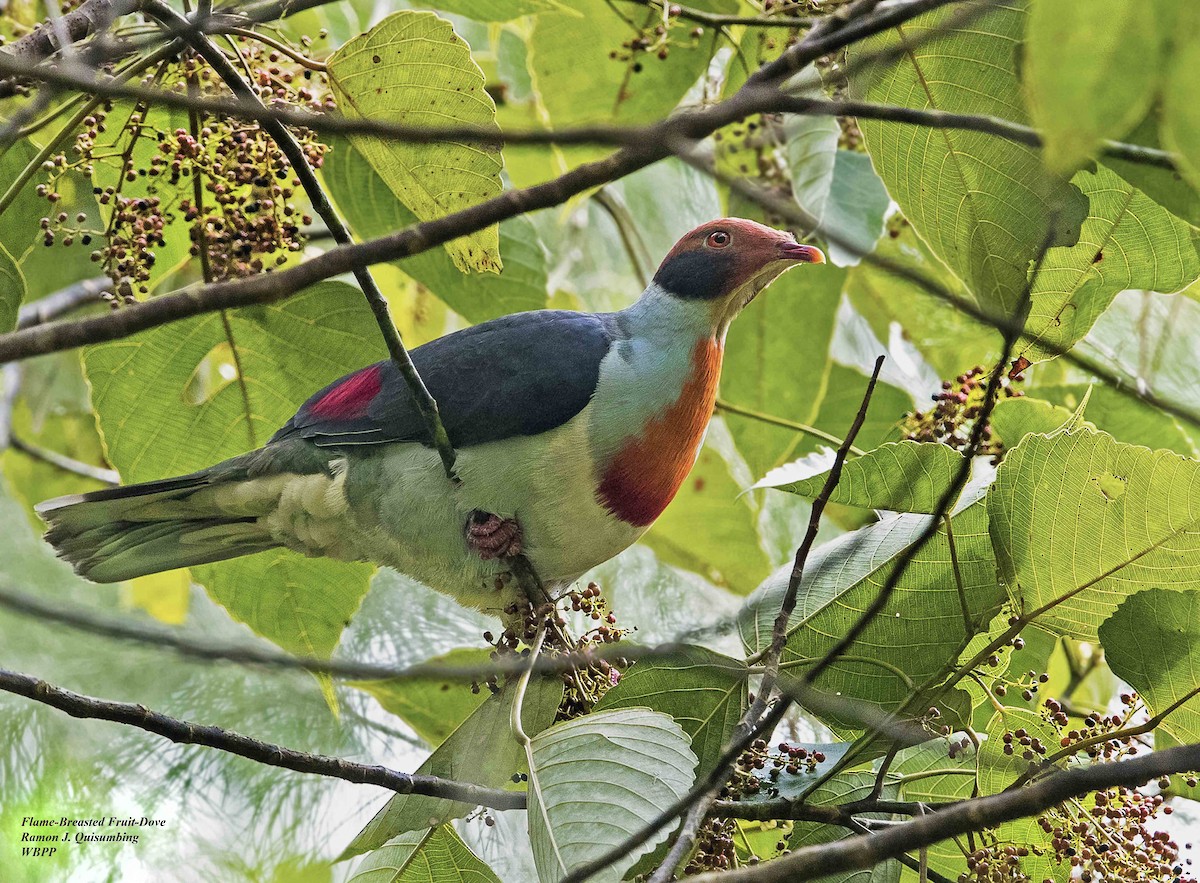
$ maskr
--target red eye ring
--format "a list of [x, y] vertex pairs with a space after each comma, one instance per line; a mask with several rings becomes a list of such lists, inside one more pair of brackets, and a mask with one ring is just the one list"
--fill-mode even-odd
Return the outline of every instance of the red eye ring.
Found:
[[717, 248], [723, 248], [729, 245], [731, 241], [731, 237], [729, 233], [723, 230], [719, 230], [710, 233], [706, 240], [706, 244], [710, 247]]

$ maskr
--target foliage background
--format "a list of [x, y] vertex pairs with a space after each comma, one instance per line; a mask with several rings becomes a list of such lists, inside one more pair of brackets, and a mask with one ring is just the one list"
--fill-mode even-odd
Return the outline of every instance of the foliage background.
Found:
[[[1031, 290], [1025, 398], [1002, 401], [992, 426], [1010, 448], [1028, 431], [1053, 431], [1091, 394], [1081, 418], [1118, 441], [1181, 454], [1173, 479], [1150, 471], [1154, 490], [1112, 533], [1196, 520], [1200, 503], [1170, 495], [1193, 482], [1198, 437], [1196, 368], [1200, 320], [1196, 125], [1187, 74], [1199, 49], [1188, 35], [1186, 3], [1036, 3], [993, 9], [974, 30], [928, 41], [883, 74], [868, 68], [842, 81], [843, 58], [822, 68], [839, 95], [1031, 122], [1046, 134], [1045, 152], [981, 133], [793, 115], [771, 126], [772, 144], [735, 125], [714, 145], [717, 168], [775, 189], [813, 215], [833, 264], [785, 276], [732, 326], [721, 392], [723, 403], [841, 436], [851, 423], [876, 354], [889, 356], [857, 446], [866, 452], [902, 437], [902, 421], [958, 374], [999, 358], [999, 333], [855, 254], [854, 245], [928, 275], [989, 317], [1015, 309], [1049, 223], [1055, 234]], [[383, 353], [371, 317], [350, 285], [334, 280], [281, 304], [189, 320], [123, 340], [4, 367], [5, 410], [14, 437], [137, 480], [188, 471], [262, 442], [313, 389]], [[14, 697], [0, 700], [0, 866], [28, 874], [29, 865], [7, 854], [24, 815], [125, 814], [166, 817], [171, 834], [131, 847], [70, 850], [53, 872], [65, 879], [233, 878], [316, 881], [344, 879], [349, 866], [331, 862], [383, 801], [365, 788], [292, 774], [105, 724], [77, 721]], [[82, 583], [39, 541], [33, 502], [93, 485], [9, 446], [0, 460], [0, 583], [104, 614], [169, 624], [209, 642], [273, 643], [296, 653], [406, 665], [472, 646], [494, 623], [393, 573], [268, 556], [194, 571], [148, 578], [115, 589]], [[495, 315], [545, 306], [612, 311], [633, 302], [658, 258], [690, 227], [725, 213], [761, 217], [763, 211], [683, 161], [666, 160], [604, 187], [603, 194], [506, 222], [470, 242], [505, 263], [501, 275], [484, 274], [465, 244], [375, 268], [409, 347]], [[483, 72], [501, 128], [645, 123], [731, 94], [757, 62], [781, 52], [787, 31], [672, 27], [668, 57], [609, 58], [659, 11], [622, 0], [496, 0], [485, 7], [446, 0], [428, 5], [450, 22]], [[827, 440], [725, 409], [717, 416], [693, 476], [645, 541], [592, 574], [637, 641], [652, 644], [724, 623], [698, 643], [740, 657], [740, 636], [730, 625], [752, 592], [791, 559], [809, 510], [807, 496], [753, 486], [771, 470], [820, 452]], [[332, 687], [308, 676], [201, 663], [0, 612], [3, 664], [81, 692], [134, 702], [299, 748], [413, 771], [427, 755], [429, 730], [448, 731], [465, 697], [461, 685], [418, 716], [345, 683]], [[1011, 585], [1046, 602], [1064, 593], [1016, 548], [1051, 548], [1057, 575], [1098, 530], [1068, 487], [1030, 513], [990, 501], [961, 526], [978, 543], [980, 612], [1004, 599], [990, 566], [991, 530]], [[424, 203], [405, 173], [418, 147], [389, 157], [361, 140], [332, 137], [321, 177], [358, 238], [366, 239], [459, 206]], [[84, 247], [44, 249], [38, 223], [47, 206], [25, 188], [0, 217], [0, 269], [9, 281], [0, 304], [0, 331], [14, 327], [18, 306], [96, 274]], [[1049, 634], [1033, 630], [1012, 669], [1049, 673], [1042, 695], [1060, 695], [1117, 602], [1139, 590], [1200, 586], [1200, 555], [1190, 540], [1171, 552], [1171, 576], [1126, 572], [1093, 619], [1072, 610]], [[457, 832], [506, 881], [535, 879], [521, 812], [457, 821]], [[293, 15], [278, 26], [287, 40], [327, 33], [313, 52], [322, 57], [408, 4], [345, 1]], [[804, 620], [790, 654], [818, 653], [880, 586], [879, 567], [904, 541], [885, 536], [858, 583], [835, 574], [826, 588], [843, 603], [825, 622]], [[608, 152], [599, 146], [510, 145], [503, 150], [503, 187], [527, 187]], [[935, 577], [934, 560], [921, 562], [886, 613], [911, 625], [913, 642], [940, 629], [918, 581]], [[823, 542], [873, 522], [871, 508], [931, 511], [854, 496], [834, 506], [822, 526]], [[1178, 150], [1181, 175], [1099, 155], [1105, 137]], [[1103, 662], [1071, 690], [1081, 707], [1116, 708], [1122, 684]], [[199, 273], [176, 239], [161, 250], [150, 288], [172, 291]], [[792, 739], [825, 744], [852, 730], [848, 723], [796, 713], [785, 726]], [[897, 698], [877, 669], [846, 664], [831, 672], [885, 705]], [[72, 172], [58, 183], [66, 212], [103, 219], [88, 182]], [[12, 180], [40, 147], [37, 134], [0, 155], [0, 181]], [[695, 8], [719, 14], [762, 12], [747, 0], [697, 0]], [[1087, 484], [1084, 468], [1057, 449], [1043, 454], [1049, 467]], [[962, 635], [937, 633], [939, 657], [896, 664], [941, 666]], [[978, 690], [964, 717], [986, 733], [991, 710]], [[1196, 742], [1193, 697], [1169, 738]], [[812, 458], [769, 483], [794, 484], [822, 471]], [[1181, 800], [1165, 827], [1200, 824], [1194, 804]], [[1135, 451], [1107, 473], [1124, 483], [1142, 464]], [[944, 23], [949, 9], [919, 19], [907, 36]], [[891, 32], [854, 49], [848, 59], [889, 46]], [[1042, 486], [1021, 483], [1015, 466], [1013, 500]], [[488, 123], [491, 113], [463, 110], [456, 119]], [[334, 90], [345, 113], [350, 101], [334, 70]], [[399, 83], [397, 95], [421, 95], [420, 84]], [[14, 3], [4, 27], [21, 32]], [[183, 119], [161, 110], [165, 131]], [[1053, 359], [1064, 348], [1084, 362]]]

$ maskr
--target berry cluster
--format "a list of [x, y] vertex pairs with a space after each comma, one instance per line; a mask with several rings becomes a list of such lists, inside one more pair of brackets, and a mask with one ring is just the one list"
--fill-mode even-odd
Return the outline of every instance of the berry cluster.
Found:
[[[659, 19], [659, 23], [641, 28], [636, 36], [623, 42], [620, 48], [610, 51], [608, 58], [625, 63], [632, 62], [631, 69], [634, 74], [640, 74], [644, 69], [642, 59], [651, 55], [660, 60], [665, 60], [669, 57], [675, 25], [679, 20], [683, 8], [673, 4], [667, 7], [667, 22], [663, 23], [656, 13], [650, 18]], [[693, 43], [704, 35], [704, 27], [695, 27], [690, 29], [688, 36]]]
[[[141, 103], [132, 110], [104, 101], [85, 117], [71, 147], [44, 162], [47, 178], [36, 191], [53, 206], [62, 198], [62, 181], [69, 172], [82, 173], [98, 184], [92, 189], [108, 220], [102, 231], [68, 226], [62, 211], [43, 220], [45, 245], [103, 242], [91, 255], [112, 281], [116, 297], [109, 295], [114, 306], [148, 294], [161, 247], [188, 237], [191, 255], [198, 258], [211, 280], [257, 274], [286, 263], [288, 254], [304, 246], [303, 228], [313, 220], [295, 201], [303, 199], [298, 180], [281, 150], [258, 124], [226, 119], [194, 120], [190, 129], [177, 127], [169, 114]], [[253, 87], [263, 102], [324, 111], [333, 107], [332, 98], [297, 50], [295, 58], [241, 36], [241, 57]], [[225, 97], [229, 90], [213, 71], [191, 56], [180, 61], [166, 63], [146, 74], [140, 85], [175, 92]], [[320, 168], [326, 149], [310, 131], [295, 132], [310, 166]]]
[[[1196, 883], [1194, 876], [1185, 876], [1179, 857], [1180, 845], [1164, 832], [1151, 829], [1157, 814], [1169, 815], [1173, 811], [1161, 794], [1147, 794], [1135, 789], [1117, 787], [1095, 793], [1089, 801], [1069, 801], [1043, 813], [1036, 821], [1047, 838], [1046, 844], [1017, 845], [999, 841], [994, 830], [982, 832], [967, 860], [967, 872], [959, 876], [959, 883], [1040, 883], [1040, 878], [1029, 876], [1022, 860], [1034, 855], [1059, 866], [1070, 866], [1072, 879], [1090, 883], [1119, 880], [1131, 883]], [[1124, 714], [1090, 714], [1084, 717], [1082, 727], [1070, 728], [1070, 718], [1061, 702], [1047, 698], [1041, 714], [1061, 735], [1058, 746], [1049, 746], [1022, 728], [1001, 734], [1004, 753], [1037, 764], [1053, 755], [1052, 748], [1085, 754], [1090, 762], [1116, 762], [1139, 751], [1135, 736], [1127, 735], [1128, 722], [1142, 709], [1136, 692], [1120, 695]], [[1161, 792], [1170, 787], [1169, 777], [1157, 782]], [[1183, 777], [1189, 788], [1197, 783], [1195, 774]]]
[[589, 643], [600, 644], [616, 643], [631, 631], [617, 626], [617, 617], [608, 607], [607, 601], [603, 598], [600, 588], [595, 582], [590, 582], [582, 592], [572, 591], [567, 596], [573, 611], [582, 612], [587, 618], [600, 624], [580, 637], [580, 649]]
[[[943, 381], [941, 391], [932, 395], [933, 407], [927, 411], [915, 411], [907, 415], [900, 425], [905, 438], [920, 442], [940, 442], [956, 449], [966, 446], [975, 428], [975, 424], [983, 409], [988, 385], [987, 370], [981, 366], [975, 366], [952, 380]], [[990, 425], [985, 425], [982, 430], [980, 453], [992, 456], [995, 463], [1003, 454], [1003, 446], [993, 437]], [[1011, 379], [1002, 377], [999, 394], [1003, 397], [1021, 397], [1024, 393], [1013, 386], [1025, 379], [1018, 373]]]
[[770, 751], [766, 740], [757, 739], [737, 760], [730, 780], [722, 790], [721, 799], [737, 799], [762, 793], [769, 797], [779, 797], [781, 780], [784, 775], [810, 775], [827, 759], [823, 752], [784, 742], [778, 744], [775, 751]]

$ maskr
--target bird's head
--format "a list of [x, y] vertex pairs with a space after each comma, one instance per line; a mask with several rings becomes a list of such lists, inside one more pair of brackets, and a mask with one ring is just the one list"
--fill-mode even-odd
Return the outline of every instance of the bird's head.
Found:
[[798, 264], [825, 263], [825, 256], [818, 248], [798, 243], [791, 233], [774, 229], [746, 219], [726, 218], [702, 224], [682, 237], [665, 257], [654, 277], [654, 283], [667, 295], [708, 311], [716, 327], [722, 330], [761, 291], [784, 271]]

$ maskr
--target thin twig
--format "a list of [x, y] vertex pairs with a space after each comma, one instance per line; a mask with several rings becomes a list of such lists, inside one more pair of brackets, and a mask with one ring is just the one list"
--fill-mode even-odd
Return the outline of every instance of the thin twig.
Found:
[[119, 484], [119, 476], [116, 471], [92, 465], [23, 440], [14, 433], [10, 433], [8, 441], [11, 447], [27, 456], [55, 467], [61, 470], [87, 478], [112, 486]]
[[[809, 435], [819, 438], [836, 446], [840, 446], [844, 440], [813, 426], [801, 422], [789, 420], [743, 407], [719, 398], [716, 403], [716, 410], [724, 412]], [[866, 452], [855, 446], [851, 446], [850, 453], [856, 456], [863, 456]]]

